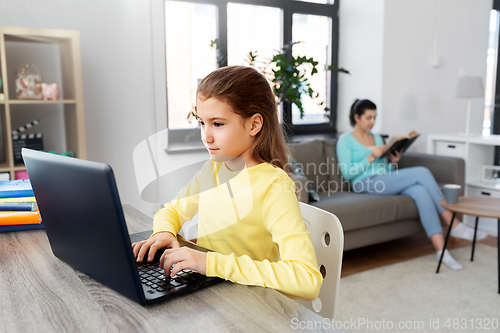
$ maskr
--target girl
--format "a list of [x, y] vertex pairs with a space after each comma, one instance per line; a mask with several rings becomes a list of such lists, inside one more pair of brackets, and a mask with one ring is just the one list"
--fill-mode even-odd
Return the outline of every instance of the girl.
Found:
[[[394, 171], [394, 164], [400, 161], [401, 153], [389, 154], [388, 159], [392, 163], [388, 164], [387, 158], [379, 158], [385, 151], [381, 136], [370, 133], [376, 118], [376, 105], [368, 100], [356, 100], [351, 107], [350, 118], [351, 124], [354, 128], [352, 132], [342, 134], [337, 141], [337, 156], [343, 177], [351, 183], [355, 192], [379, 195], [392, 195], [401, 194], [410, 196], [415, 202], [419, 213], [421, 222], [437, 253], [438, 262], [444, 246], [444, 238], [440, 222], [439, 215], [449, 225], [453, 214], [438, 203], [443, 197], [442, 193], [430, 171], [424, 167], [405, 168]], [[453, 228], [450, 236], [473, 240], [474, 230], [455, 219]], [[463, 268], [461, 264], [456, 261], [446, 249], [442, 262], [455, 271]], [[488, 235], [484, 232], [478, 230], [476, 239], [483, 239]]]
[[[276, 98], [266, 78], [253, 68], [241, 66], [231, 66], [218, 69], [203, 79], [197, 90], [196, 115], [201, 124], [202, 140], [211, 157], [189, 183], [178, 194], [176, 198], [155, 214], [153, 232], [151, 239], [132, 244], [135, 257], [140, 262], [149, 249], [148, 261], [152, 260], [156, 251], [161, 248], [167, 248], [160, 260], [160, 266], [172, 276], [184, 269], [191, 269], [208, 276], [215, 276], [242, 284], [263, 286], [273, 288], [292, 298], [310, 300], [317, 298], [322, 282], [322, 276], [317, 267], [316, 256], [303, 220], [295, 193], [295, 185], [286, 173], [287, 149], [278, 119]], [[176, 237], [184, 222], [192, 219], [199, 212], [197, 244], [215, 251], [206, 253], [179, 246]]]

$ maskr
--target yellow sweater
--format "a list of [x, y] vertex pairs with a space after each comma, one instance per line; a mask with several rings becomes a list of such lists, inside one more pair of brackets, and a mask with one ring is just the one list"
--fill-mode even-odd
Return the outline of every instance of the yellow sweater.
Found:
[[232, 172], [222, 163], [208, 160], [187, 186], [180, 190], [175, 199], [155, 214], [154, 221], [154, 234], [166, 231], [177, 234], [185, 221], [190, 221], [199, 211], [198, 236], [198, 244], [214, 251], [207, 254], [207, 276], [215, 276], [246, 285], [257, 285], [273, 288], [292, 298], [310, 300], [317, 298], [322, 282], [322, 277], [317, 267], [317, 262], [314, 250], [300, 212], [298, 201], [295, 194], [295, 185], [284, 171], [265, 163], [237, 172]]

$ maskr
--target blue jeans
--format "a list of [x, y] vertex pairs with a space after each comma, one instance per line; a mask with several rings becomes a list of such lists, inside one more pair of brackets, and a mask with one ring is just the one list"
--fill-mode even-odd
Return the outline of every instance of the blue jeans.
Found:
[[431, 172], [426, 167], [412, 167], [392, 171], [387, 174], [370, 176], [352, 184], [354, 192], [361, 193], [366, 193], [378, 195], [396, 195], [400, 194], [410, 196], [415, 202], [419, 213], [420, 219], [428, 237], [433, 235], [442, 231], [439, 215], [445, 210], [439, 203], [444, 197]]

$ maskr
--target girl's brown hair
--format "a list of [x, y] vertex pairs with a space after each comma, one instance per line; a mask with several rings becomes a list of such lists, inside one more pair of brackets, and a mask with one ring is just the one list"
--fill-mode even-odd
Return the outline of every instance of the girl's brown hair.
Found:
[[233, 111], [244, 119], [249, 118], [258, 113], [262, 116], [263, 120], [262, 130], [256, 135], [252, 150], [252, 156], [256, 161], [269, 163], [288, 172], [288, 160], [287, 155], [289, 151], [286, 145], [283, 133], [278, 118], [278, 113], [276, 97], [269, 83], [265, 77], [253, 68], [244, 66], [228, 66], [217, 69], [205, 77], [201, 82], [197, 90], [197, 98], [204, 100], [211, 98], [217, 98], [231, 107]]

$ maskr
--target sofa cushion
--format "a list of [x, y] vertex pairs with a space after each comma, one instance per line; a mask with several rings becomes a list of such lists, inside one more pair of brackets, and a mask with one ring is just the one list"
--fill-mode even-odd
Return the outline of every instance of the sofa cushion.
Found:
[[[323, 145], [324, 140], [309, 140], [307, 141], [288, 144], [293, 158], [295, 158], [306, 176], [308, 180], [312, 182], [314, 189], [318, 192], [327, 187], [328, 179], [328, 173], [329, 171], [326, 164]], [[319, 190], [318, 186], [321, 186]]]
[[395, 196], [391, 196], [397, 205], [397, 212], [396, 219], [397, 221], [415, 219], [419, 219], [419, 215], [417, 207], [413, 199], [406, 195], [399, 195]]
[[[301, 167], [293, 157], [291, 159], [291, 167], [292, 173], [299, 176], [303, 176], [306, 180], [304, 187], [307, 189], [308, 195], [308, 201], [306, 202], [316, 202], [320, 200], [318, 195], [314, 188], [313, 183], [309, 182], [303, 171]], [[301, 184], [302, 187], [302, 183], [295, 183], [297, 184]]]
[[303, 175], [298, 175], [292, 172], [289, 176], [294, 182], [296, 186], [296, 190], [297, 196], [300, 202], [307, 203], [309, 203], [309, 193], [307, 189], [307, 185], [308, 181], [306, 177]]
[[381, 196], [369, 194], [362, 194], [351, 192], [338, 192], [334, 193], [319, 193], [320, 198], [320, 202], [310, 203], [317, 207], [331, 212], [337, 216], [341, 222], [345, 232], [393, 222], [401, 220], [418, 219], [418, 212], [415, 204], [411, 198], [403, 195], [395, 196]]
[[324, 153], [326, 162], [329, 166], [329, 190], [333, 192], [341, 191], [350, 192], [350, 182], [346, 180], [342, 177], [338, 163], [336, 152], [336, 147], [337, 139], [326, 139], [324, 143]]

